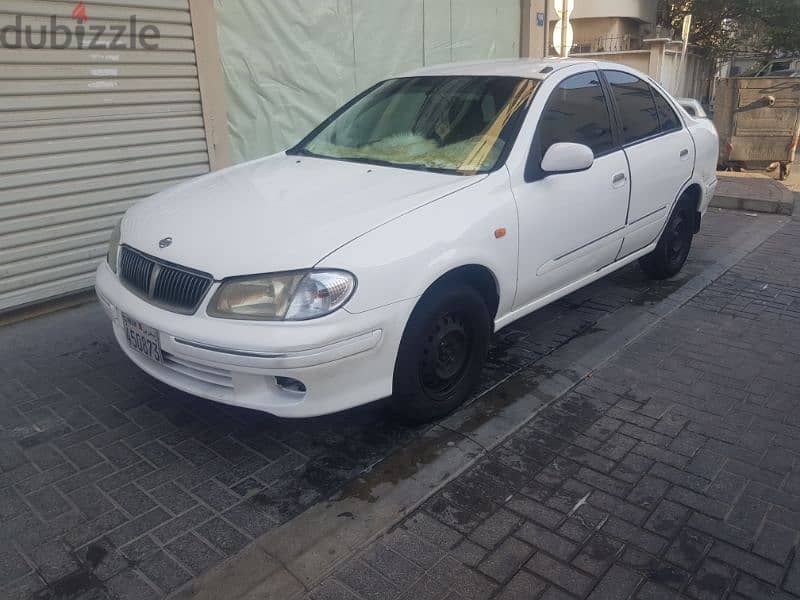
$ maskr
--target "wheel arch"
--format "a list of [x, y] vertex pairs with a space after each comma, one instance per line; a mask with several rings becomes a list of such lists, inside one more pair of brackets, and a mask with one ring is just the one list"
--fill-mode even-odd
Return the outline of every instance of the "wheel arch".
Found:
[[441, 287], [458, 283], [466, 284], [476, 289], [484, 300], [491, 317], [491, 326], [494, 331], [494, 321], [497, 316], [500, 299], [500, 287], [496, 276], [491, 269], [482, 264], [472, 263], [452, 268], [438, 277], [427, 287], [420, 300], [433, 291]]
[[[485, 266], [478, 264], [465, 264], [453, 268], [437, 277], [419, 297], [404, 328], [394, 367], [391, 407], [400, 415], [413, 421], [425, 422], [448, 414], [464, 403], [478, 383], [494, 330], [494, 315], [498, 302], [497, 285], [493, 273]], [[468, 315], [476, 325], [486, 319], [485, 326], [471, 327], [472, 335], [459, 364], [453, 375], [439, 373], [439, 364], [429, 365], [445, 359], [438, 358], [445, 338], [436, 338], [439, 333], [453, 331], [449, 327], [439, 325], [439, 320], [447, 317], [454, 310]], [[447, 384], [444, 389], [430, 388], [426, 382], [430, 380], [423, 375], [422, 368], [430, 375], [444, 379]], [[454, 306], [459, 300], [463, 301], [460, 306]]]
[[678, 202], [683, 198], [688, 198], [693, 203], [694, 211], [694, 233], [699, 233], [702, 216], [700, 209], [703, 198], [703, 191], [701, 185], [696, 182], [692, 182], [682, 191], [678, 198]]

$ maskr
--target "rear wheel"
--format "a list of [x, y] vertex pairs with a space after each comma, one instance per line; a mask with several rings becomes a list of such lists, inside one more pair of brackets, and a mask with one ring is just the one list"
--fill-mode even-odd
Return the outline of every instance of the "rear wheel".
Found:
[[395, 366], [392, 405], [394, 411], [408, 420], [419, 422], [426, 422], [448, 414], [465, 402], [477, 384], [484, 364], [491, 334], [491, 318], [484, 299], [475, 289], [464, 284], [447, 285], [443, 284], [426, 293], [412, 313], [401, 341]]
[[654, 252], [641, 258], [639, 263], [644, 272], [652, 278], [660, 280], [669, 278], [679, 273], [687, 259], [692, 243], [694, 228], [694, 209], [693, 202], [686, 197], [682, 197], [672, 214]]

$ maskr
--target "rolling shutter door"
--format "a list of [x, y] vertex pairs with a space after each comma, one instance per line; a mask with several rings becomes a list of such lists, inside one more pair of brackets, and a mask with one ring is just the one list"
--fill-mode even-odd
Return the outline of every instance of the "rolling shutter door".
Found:
[[[110, 26], [130, 26], [130, 15], [135, 14], [140, 27], [152, 24], [160, 30], [157, 49], [116, 49], [89, 47], [85, 37], [82, 46], [74, 35], [68, 49], [31, 48], [23, 33], [20, 48], [0, 47], [0, 312], [91, 287], [95, 267], [105, 255], [107, 239], [120, 214], [134, 202], [186, 179], [211, 170], [202, 103], [189, 0], [84, 0], [88, 26], [106, 26], [106, 44], [115, 38]], [[49, 30], [54, 16], [56, 24], [76, 28], [72, 15], [76, 2], [61, 0], [4, 0], [0, 5], [0, 28], [15, 24], [16, 15], [23, 15], [23, 24], [35, 24], [32, 40], [36, 46], [39, 25]]]

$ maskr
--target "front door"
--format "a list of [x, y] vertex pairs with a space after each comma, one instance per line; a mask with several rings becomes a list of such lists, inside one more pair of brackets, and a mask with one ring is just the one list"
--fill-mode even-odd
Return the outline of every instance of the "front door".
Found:
[[[543, 111], [534, 137], [525, 177], [513, 178], [512, 188], [518, 207], [520, 235], [518, 287], [514, 308], [521, 308], [551, 295], [613, 262], [619, 251], [623, 238], [629, 199], [630, 179], [628, 165], [624, 153], [614, 139], [609, 105], [596, 70], [568, 77], [554, 90]], [[540, 170], [541, 160], [548, 147], [559, 142], [572, 142], [588, 145], [596, 155], [593, 167], [581, 172], [548, 175]]]

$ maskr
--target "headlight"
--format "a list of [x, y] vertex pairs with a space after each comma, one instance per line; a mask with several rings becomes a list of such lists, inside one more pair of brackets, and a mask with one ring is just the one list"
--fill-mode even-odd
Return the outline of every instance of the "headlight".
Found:
[[305, 320], [320, 317], [335, 311], [348, 301], [355, 288], [355, 277], [349, 273], [341, 271], [312, 271], [304, 277], [295, 291], [285, 317], [288, 320]]
[[317, 318], [331, 313], [343, 306], [351, 297], [356, 285], [355, 277], [348, 272], [335, 270], [321, 270], [283, 273], [225, 280], [213, 297], [208, 308], [208, 314], [215, 317], [257, 320], [278, 320], [299, 321]]
[[118, 257], [121, 238], [121, 228], [122, 218], [120, 218], [112, 232], [109, 242], [107, 256], [107, 260], [111, 269], [115, 274], [117, 271]]

